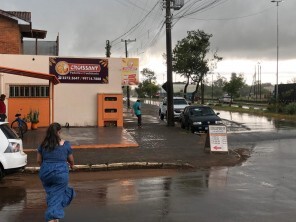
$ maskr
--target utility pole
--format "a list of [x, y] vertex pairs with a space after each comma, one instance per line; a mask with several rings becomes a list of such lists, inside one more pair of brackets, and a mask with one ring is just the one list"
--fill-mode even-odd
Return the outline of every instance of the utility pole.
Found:
[[204, 104], [204, 100], [205, 102], [204, 97], [204, 88], [205, 90], [204, 85], [204, 79], [202, 79], [201, 84], [201, 104]]
[[109, 40], [106, 40], [106, 48], [105, 46], [106, 52], [106, 57], [110, 57], [111, 53], [110, 49], [111, 51], [111, 46]]
[[257, 68], [255, 65], [255, 78], [254, 89], [255, 99], [257, 102], [257, 93], [258, 95], [257, 86]]
[[[126, 40], [120, 39], [122, 40], [120, 41], [125, 43], [125, 50], [126, 58], [128, 58], [128, 55], [127, 44], [131, 42], [135, 42], [136, 40], [137, 39], [131, 40], [130, 39]], [[130, 88], [128, 84], [127, 87], [127, 108], [130, 109]]]
[[259, 61], [258, 63], [258, 74], [259, 84], [258, 82], [259, 86], [259, 98], [261, 102], [261, 65]]
[[172, 71], [172, 51], [171, 32], [171, 0], [166, 0], [166, 44], [167, 64], [167, 125], [169, 126], [173, 126], [175, 125], [174, 120], [173, 98], [173, 90]]
[[166, 0], [165, 3], [164, 7], [166, 8], [166, 44], [167, 64], [167, 85], [166, 83], [167, 90], [166, 88], [167, 94], [167, 126], [173, 126], [175, 125], [174, 120], [173, 97], [173, 86], [172, 67], [172, 47], [171, 26], [171, 17], [172, 19], [171, 10], [171, 6], [174, 10], [178, 10], [181, 9], [184, 5], [184, 0], [178, 0], [180, 1], [174, 0]]

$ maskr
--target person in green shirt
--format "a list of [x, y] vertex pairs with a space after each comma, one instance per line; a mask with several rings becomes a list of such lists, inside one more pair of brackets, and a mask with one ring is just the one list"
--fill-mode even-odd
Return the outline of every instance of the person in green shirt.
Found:
[[133, 105], [134, 114], [137, 116], [138, 120], [138, 127], [140, 127], [141, 129], [142, 125], [141, 110], [141, 101], [138, 99]]

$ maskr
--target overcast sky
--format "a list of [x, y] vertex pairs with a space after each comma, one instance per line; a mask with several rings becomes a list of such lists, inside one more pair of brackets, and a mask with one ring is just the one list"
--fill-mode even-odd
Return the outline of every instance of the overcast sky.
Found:
[[[160, 0], [50, 0], [1, 0], [0, 9], [7, 11], [26, 11], [31, 12], [33, 29], [47, 30], [47, 40], [54, 41], [59, 32], [60, 40], [60, 56], [105, 57], [106, 39], [112, 42], [111, 57], [125, 57], [124, 43], [120, 40], [137, 40], [128, 44], [129, 57], [139, 57], [141, 66], [150, 68], [157, 73], [159, 83], [166, 80], [166, 69], [161, 55], [166, 52], [164, 17], [165, 13]], [[243, 73], [247, 79], [247, 83], [251, 84], [256, 65], [260, 61], [262, 76], [262, 82], [268, 82], [275, 83], [276, 78], [277, 14], [277, 5], [269, 0], [186, 0], [183, 9], [173, 11], [172, 45], [173, 49], [177, 41], [187, 36], [187, 31], [200, 29], [214, 36], [210, 39], [212, 50], [218, 50], [218, 55], [223, 56], [223, 62], [219, 63], [214, 73], [219, 73], [228, 78], [232, 72]], [[287, 0], [280, 3], [278, 8], [279, 16], [279, 83], [284, 83], [296, 76], [296, 30], [295, 26], [296, 20], [296, 0]], [[174, 80], [179, 80], [176, 76]]]

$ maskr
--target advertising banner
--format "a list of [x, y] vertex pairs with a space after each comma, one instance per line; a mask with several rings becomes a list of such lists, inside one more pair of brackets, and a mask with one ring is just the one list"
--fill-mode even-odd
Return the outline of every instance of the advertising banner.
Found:
[[71, 58], [53, 57], [49, 57], [49, 73], [57, 76], [61, 83], [87, 83], [104, 84], [108, 84], [108, 59], [100, 59], [78, 58]]
[[125, 86], [138, 85], [139, 83], [139, 59], [137, 58], [123, 58], [122, 61], [122, 85]]

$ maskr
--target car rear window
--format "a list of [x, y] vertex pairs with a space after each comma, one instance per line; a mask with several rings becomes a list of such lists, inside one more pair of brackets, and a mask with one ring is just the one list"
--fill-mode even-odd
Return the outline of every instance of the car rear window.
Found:
[[7, 138], [8, 139], [17, 139], [19, 138], [17, 134], [7, 125], [9, 124], [2, 124], [1, 126], [0, 124], [0, 128], [4, 134]]
[[196, 108], [192, 108], [190, 111], [191, 114], [194, 115], [201, 116], [214, 115], [215, 113], [211, 108], [207, 107], [194, 107]]
[[187, 103], [185, 99], [174, 99], [173, 102], [175, 105], [186, 105]]

